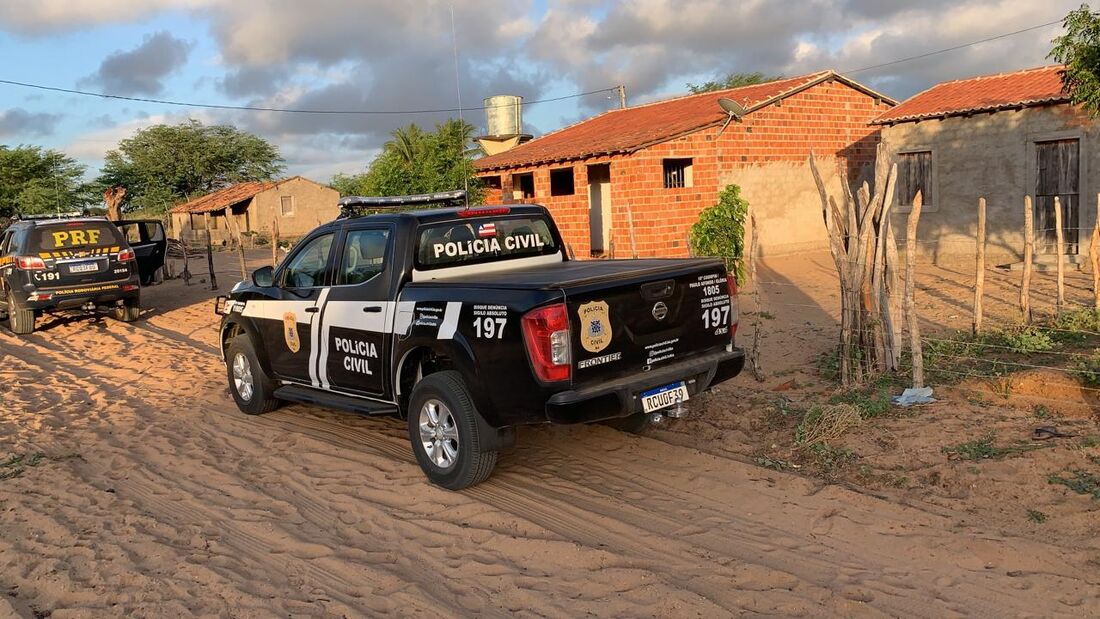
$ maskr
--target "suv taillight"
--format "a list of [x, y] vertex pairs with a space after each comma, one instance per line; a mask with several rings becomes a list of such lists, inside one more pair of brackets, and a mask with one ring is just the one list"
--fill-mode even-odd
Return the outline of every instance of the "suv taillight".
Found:
[[15, 258], [16, 268], [23, 270], [38, 270], [45, 269], [46, 266], [42, 258], [31, 256], [19, 256]]
[[736, 333], [739, 317], [739, 307], [737, 283], [734, 274], [727, 273], [727, 282], [730, 298], [730, 338], [733, 339]]
[[133, 250], [129, 248], [125, 248], [120, 250], [116, 259], [121, 262], [135, 260], [136, 256]]
[[567, 310], [565, 304], [556, 304], [533, 310], [525, 315], [521, 321], [525, 344], [537, 377], [544, 382], [556, 382], [568, 380], [571, 376], [570, 336]]

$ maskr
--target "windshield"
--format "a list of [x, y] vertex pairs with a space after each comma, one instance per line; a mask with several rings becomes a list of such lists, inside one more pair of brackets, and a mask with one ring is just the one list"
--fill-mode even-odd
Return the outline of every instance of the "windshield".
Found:
[[36, 227], [31, 239], [32, 245], [29, 249], [35, 251], [66, 250], [77, 250], [117, 246], [122, 245], [121, 236], [114, 225], [106, 221], [75, 221], [65, 223], [53, 224]]
[[417, 256], [418, 269], [426, 270], [460, 265], [475, 264], [515, 258], [556, 254], [559, 248], [545, 219], [541, 217], [483, 217], [424, 226], [420, 229]]

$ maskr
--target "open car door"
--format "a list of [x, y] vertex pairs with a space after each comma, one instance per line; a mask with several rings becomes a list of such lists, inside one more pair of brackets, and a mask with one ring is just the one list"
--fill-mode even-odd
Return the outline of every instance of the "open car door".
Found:
[[165, 232], [161, 222], [156, 220], [122, 220], [114, 223], [121, 230], [131, 248], [135, 253], [142, 285], [149, 285], [157, 281], [159, 271], [164, 265], [167, 244]]

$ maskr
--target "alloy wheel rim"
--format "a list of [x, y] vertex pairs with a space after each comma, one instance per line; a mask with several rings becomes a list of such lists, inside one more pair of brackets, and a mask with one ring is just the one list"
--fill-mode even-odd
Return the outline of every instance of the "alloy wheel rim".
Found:
[[446, 470], [452, 468], [457, 462], [459, 443], [459, 435], [453, 414], [445, 404], [439, 400], [434, 398], [426, 401], [421, 408], [419, 416], [419, 427], [420, 439], [425, 453], [432, 464], [439, 468]]
[[237, 352], [234, 357], [232, 365], [233, 382], [236, 391], [240, 398], [246, 402], [250, 401], [254, 392], [254, 383], [250, 363], [247, 357], [242, 353]]

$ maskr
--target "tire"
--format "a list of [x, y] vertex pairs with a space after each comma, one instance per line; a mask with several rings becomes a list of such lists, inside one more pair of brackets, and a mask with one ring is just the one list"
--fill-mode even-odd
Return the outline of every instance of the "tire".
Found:
[[112, 316], [117, 320], [128, 323], [137, 321], [140, 316], [140, 303], [138, 299], [126, 300], [122, 306], [114, 306], [112, 309]]
[[7, 312], [10, 330], [15, 334], [20, 335], [26, 335], [34, 332], [35, 322], [35, 313], [33, 309], [23, 309], [18, 307], [13, 294], [9, 291], [7, 303]]
[[280, 401], [273, 397], [275, 384], [265, 372], [257, 357], [252, 343], [248, 335], [244, 334], [235, 337], [226, 349], [226, 367], [229, 390], [240, 410], [249, 415], [257, 415], [270, 412], [279, 406]]
[[604, 424], [621, 431], [633, 434], [642, 434], [646, 430], [651, 427], [650, 416], [644, 413], [637, 413], [626, 417], [612, 419], [604, 421]]
[[[428, 375], [416, 385], [411, 394], [408, 416], [408, 429], [412, 449], [421, 468], [432, 483], [451, 490], [460, 490], [477, 484], [490, 477], [497, 460], [497, 451], [483, 451], [476, 409], [461, 374], [455, 371], [444, 371]], [[433, 446], [430, 453], [428, 445]]]

